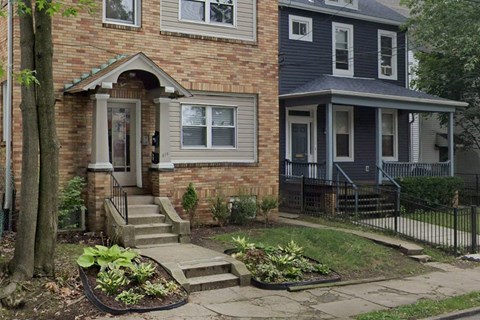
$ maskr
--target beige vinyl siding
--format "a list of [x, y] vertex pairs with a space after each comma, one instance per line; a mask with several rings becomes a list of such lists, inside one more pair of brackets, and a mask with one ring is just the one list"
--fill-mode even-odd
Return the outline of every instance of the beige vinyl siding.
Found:
[[197, 35], [252, 41], [256, 41], [256, 0], [236, 0], [237, 5], [236, 12], [236, 26], [222, 26], [203, 23], [189, 22], [179, 20], [179, 8], [180, 4], [179, 0], [161, 0], [160, 26], [161, 31], [176, 32]]
[[[170, 133], [171, 149], [171, 158], [173, 163], [198, 163], [221, 162], [236, 162], [251, 163], [256, 162], [256, 97], [251, 95], [234, 95], [230, 96], [208, 95], [202, 95], [194, 93], [194, 97], [190, 98], [180, 99], [180, 106], [170, 107], [170, 117], [171, 129]], [[227, 149], [215, 148], [209, 149], [193, 148], [182, 148], [181, 143], [181, 133], [182, 127], [181, 110], [181, 104], [200, 104], [212, 106], [229, 106], [236, 107], [237, 112], [236, 125], [236, 133], [237, 145], [235, 149]]]

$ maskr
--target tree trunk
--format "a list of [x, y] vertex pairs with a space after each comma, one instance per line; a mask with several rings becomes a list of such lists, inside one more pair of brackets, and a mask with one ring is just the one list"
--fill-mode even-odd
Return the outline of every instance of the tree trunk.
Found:
[[55, 118], [55, 102], [52, 67], [53, 69], [52, 18], [45, 10], [35, 9], [35, 58], [37, 78], [40, 83], [40, 88], [37, 92], [37, 106], [39, 122], [40, 156], [40, 184], [38, 222], [35, 243], [35, 276], [54, 276], [54, 256], [57, 232], [58, 214], [58, 162], [59, 146], [56, 129]]
[[[21, 88], [22, 102], [21, 101], [22, 121], [22, 133], [23, 137], [22, 158], [20, 205], [20, 210], [14, 256], [10, 266], [13, 273], [13, 280], [19, 281], [33, 276], [34, 268], [34, 255], [38, 205], [38, 192], [39, 188], [38, 179], [39, 174], [38, 163], [38, 126], [37, 111], [35, 97], [35, 84], [28, 85], [24, 83]], [[20, 35], [21, 57], [21, 70], [35, 70], [34, 53], [34, 41], [33, 18], [31, 14], [20, 14]], [[28, 8], [32, 7], [31, 0], [23, 0], [24, 5]]]

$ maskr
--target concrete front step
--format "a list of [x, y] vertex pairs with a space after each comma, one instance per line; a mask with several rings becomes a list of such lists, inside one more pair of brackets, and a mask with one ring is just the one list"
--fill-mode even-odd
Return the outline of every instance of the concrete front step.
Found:
[[141, 213], [131, 212], [129, 211], [128, 223], [134, 225], [150, 224], [165, 223], [165, 215], [156, 213]]
[[153, 213], [159, 213], [160, 211], [160, 209], [158, 205], [154, 204], [142, 204], [130, 205], [129, 203], [128, 207], [129, 213], [134, 214]]
[[205, 262], [198, 262], [200, 263], [181, 265], [180, 267], [187, 279], [188, 278], [192, 278], [212, 275], [219, 274], [226, 274], [230, 273], [231, 269], [231, 263], [226, 261], [207, 261]]
[[153, 223], [151, 224], [138, 224], [134, 225], [135, 227], [135, 235], [148, 235], [162, 233], [171, 233], [172, 229], [172, 225], [168, 223]]
[[151, 195], [136, 195], [132, 196], [129, 196], [127, 197], [128, 205], [145, 205], [154, 204], [154, 197]]
[[226, 273], [224, 274], [219, 274], [197, 277], [191, 278], [189, 279], [190, 287], [190, 292], [193, 292], [211, 290], [225, 288], [234, 286], [238, 286], [240, 282], [238, 277], [230, 273]]
[[136, 235], [135, 238], [135, 242], [136, 246], [151, 246], [169, 243], [177, 243], [178, 241], [178, 235], [170, 233], [162, 233], [160, 234]]

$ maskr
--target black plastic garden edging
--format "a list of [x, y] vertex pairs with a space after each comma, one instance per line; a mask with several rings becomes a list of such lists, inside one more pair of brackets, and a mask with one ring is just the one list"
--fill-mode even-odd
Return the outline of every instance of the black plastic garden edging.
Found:
[[146, 312], [168, 310], [173, 309], [185, 305], [188, 301], [188, 295], [180, 301], [169, 305], [159, 307], [145, 308], [132, 308], [120, 309], [112, 308], [106, 305], [97, 298], [90, 285], [84, 270], [79, 266], [79, 272], [82, 282], [84, 289], [85, 294], [90, 302], [95, 305], [99, 309], [113, 315], [119, 315], [131, 312], [142, 313]]
[[[335, 271], [330, 269], [334, 275], [327, 279], [321, 279], [306, 281], [289, 282], [275, 283], [269, 283], [261, 281], [256, 279], [252, 276], [251, 280], [251, 284], [256, 287], [260, 289], [269, 290], [286, 290], [290, 287], [297, 286], [301, 286], [318, 284], [338, 282], [341, 281], [341, 276]], [[239, 252], [235, 249], [228, 249], [224, 251], [224, 253], [230, 255], [234, 253]], [[316, 263], [320, 263], [317, 260], [304, 256], [308, 259]]]

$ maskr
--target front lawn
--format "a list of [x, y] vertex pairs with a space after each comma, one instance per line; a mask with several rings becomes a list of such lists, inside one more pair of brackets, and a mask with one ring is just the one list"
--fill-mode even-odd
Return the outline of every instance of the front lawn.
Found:
[[433, 271], [433, 269], [413, 261], [396, 250], [379, 245], [371, 241], [340, 231], [287, 226], [289, 227], [252, 229], [219, 235], [213, 238], [220, 242], [227, 243], [233, 247], [232, 237], [246, 237], [253, 242], [271, 246], [286, 245], [292, 240], [305, 249], [305, 255], [314, 259], [326, 265], [340, 274], [343, 280], [361, 279], [377, 277], [401, 277]]

